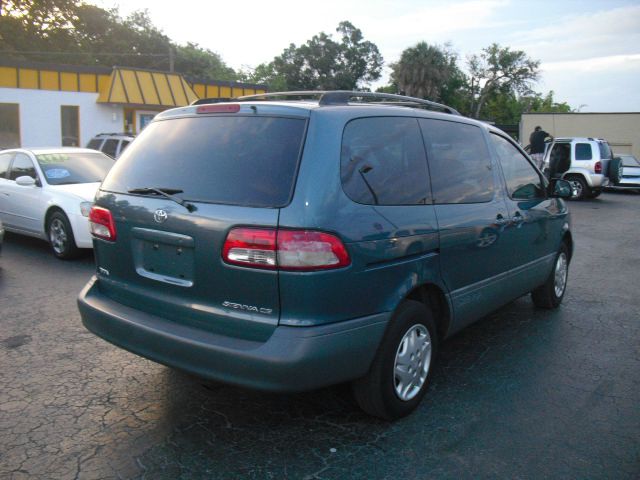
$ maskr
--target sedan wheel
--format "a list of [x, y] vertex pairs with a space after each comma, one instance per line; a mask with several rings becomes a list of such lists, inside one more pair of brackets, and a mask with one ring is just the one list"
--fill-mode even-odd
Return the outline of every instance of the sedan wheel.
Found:
[[79, 251], [76, 245], [71, 226], [65, 214], [59, 211], [53, 213], [50, 218], [48, 226], [48, 234], [50, 245], [55, 256], [61, 259], [70, 259], [75, 257]]

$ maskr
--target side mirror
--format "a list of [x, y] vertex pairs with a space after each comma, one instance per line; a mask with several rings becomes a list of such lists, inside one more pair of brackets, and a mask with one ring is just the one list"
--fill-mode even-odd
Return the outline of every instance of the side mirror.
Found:
[[17, 185], [23, 186], [27, 187], [36, 185], [36, 181], [33, 177], [25, 175], [26, 176], [21, 176], [15, 179]]
[[556, 198], [568, 198], [572, 196], [572, 187], [569, 181], [558, 179], [553, 179], [550, 183], [549, 188], [550, 196]]

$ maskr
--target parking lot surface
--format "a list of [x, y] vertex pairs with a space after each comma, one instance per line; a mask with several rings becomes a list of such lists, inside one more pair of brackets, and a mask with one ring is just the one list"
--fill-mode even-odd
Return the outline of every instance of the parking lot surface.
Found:
[[541, 478], [640, 479], [640, 195], [606, 193], [596, 200], [570, 204], [576, 248], [563, 305], [556, 311], [536, 310], [527, 295], [444, 342], [428, 395], [415, 413], [392, 424], [361, 414], [345, 385], [299, 395], [274, 395], [206, 383], [114, 347], [83, 329], [76, 306], [76, 296], [94, 270], [92, 255], [70, 263], [55, 259], [42, 241], [7, 234], [0, 263], [0, 478], [109, 479], [113, 478], [186, 479], [249, 478], [264, 479]]

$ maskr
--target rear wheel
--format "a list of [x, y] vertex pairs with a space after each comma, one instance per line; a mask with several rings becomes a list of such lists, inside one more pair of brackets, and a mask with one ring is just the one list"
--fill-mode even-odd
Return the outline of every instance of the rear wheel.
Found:
[[437, 349], [437, 333], [431, 312], [423, 303], [408, 300], [399, 306], [391, 321], [388, 329], [367, 375], [353, 383], [353, 392], [358, 403], [364, 411], [374, 416], [389, 420], [400, 418], [409, 414], [416, 408], [425, 395]]
[[561, 303], [565, 293], [568, 277], [569, 255], [567, 246], [564, 242], [556, 256], [554, 267], [545, 283], [532, 292], [532, 299], [536, 307], [550, 309], [557, 308]]
[[586, 197], [590, 195], [591, 190], [584, 178], [578, 175], [573, 175], [566, 178], [571, 185], [572, 189], [572, 195], [570, 198], [573, 200], [582, 200]]
[[47, 230], [50, 244], [53, 252], [55, 256], [61, 259], [70, 259], [74, 258], [78, 255], [79, 251], [76, 245], [72, 229], [67, 217], [64, 213], [58, 211], [53, 213], [49, 219]]

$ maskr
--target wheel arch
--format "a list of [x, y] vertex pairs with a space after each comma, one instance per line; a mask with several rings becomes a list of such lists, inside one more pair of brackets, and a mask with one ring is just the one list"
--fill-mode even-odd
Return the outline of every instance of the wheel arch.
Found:
[[574, 249], [574, 244], [571, 232], [570, 231], [566, 231], [563, 235], [562, 239], [562, 243], [563, 243], [567, 246], [569, 257], [569, 261], [572, 258]]
[[450, 303], [444, 291], [438, 285], [431, 283], [427, 283], [417, 286], [408, 293], [403, 300], [413, 300], [422, 303], [431, 309], [438, 332], [439, 339], [443, 339], [447, 336], [451, 322], [452, 311]]
[[67, 214], [61, 206], [55, 205], [50, 205], [47, 210], [44, 217], [44, 222], [43, 229], [47, 238], [48, 238], [48, 228], [49, 222], [51, 217], [54, 213], [59, 212], [63, 214], [68, 218], [69, 218]]
[[589, 187], [593, 187], [593, 182], [591, 178], [591, 174], [588, 169], [580, 168], [572, 168], [563, 174], [562, 179], [568, 179], [572, 177], [581, 177]]

